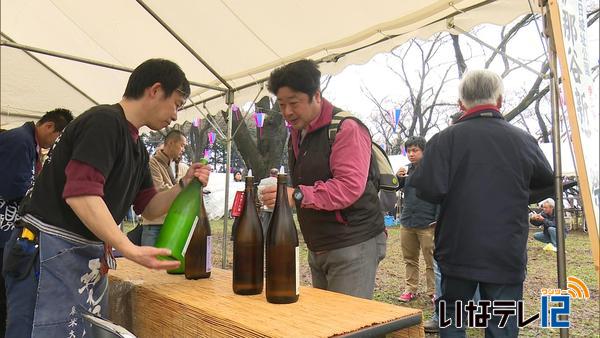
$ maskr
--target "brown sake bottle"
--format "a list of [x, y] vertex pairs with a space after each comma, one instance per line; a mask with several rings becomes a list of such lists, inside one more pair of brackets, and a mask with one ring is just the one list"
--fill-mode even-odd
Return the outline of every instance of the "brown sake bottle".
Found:
[[200, 188], [200, 206], [198, 214], [198, 220], [195, 227], [191, 230], [193, 233], [187, 244], [187, 249], [185, 252], [185, 265], [184, 272], [186, 279], [194, 279], [209, 278], [211, 274], [212, 260], [212, 240], [210, 224], [207, 215], [204, 204], [202, 186]]
[[261, 223], [257, 211], [255, 201], [254, 179], [250, 170], [245, 181], [244, 205], [235, 230], [233, 246], [233, 289], [234, 293], [242, 295], [250, 295], [261, 294], [263, 287], [264, 255], [264, 241]]
[[287, 175], [282, 173], [277, 176], [277, 190], [276, 201], [266, 240], [266, 297], [268, 302], [273, 303], [283, 304], [296, 302], [299, 297], [299, 250], [298, 237], [296, 227], [292, 217], [292, 212], [288, 201], [287, 184]]

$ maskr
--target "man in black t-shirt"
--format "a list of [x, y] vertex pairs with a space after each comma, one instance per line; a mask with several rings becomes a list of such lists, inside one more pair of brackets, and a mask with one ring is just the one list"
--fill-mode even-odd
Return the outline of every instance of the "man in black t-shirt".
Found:
[[4, 271], [8, 302], [7, 337], [48, 336], [83, 336], [88, 328], [81, 320], [79, 313], [81, 307], [95, 314], [105, 315], [107, 307], [107, 286], [106, 271], [116, 265], [111, 254], [111, 246], [117, 249], [128, 259], [152, 269], [175, 269], [180, 263], [171, 261], [159, 261], [155, 256], [172, 254], [168, 249], [133, 245], [117, 226], [133, 203], [136, 212], [152, 219], [165, 213], [176, 196], [194, 176], [207, 185], [210, 168], [197, 163], [192, 165], [185, 176], [171, 189], [158, 193], [152, 183], [145, 146], [139, 138], [138, 130], [142, 125], [158, 131], [177, 119], [177, 112], [183, 105], [190, 92], [189, 84], [182, 70], [170, 60], [151, 59], [138, 66], [131, 74], [122, 100], [117, 104], [96, 106], [76, 118], [65, 130], [51, 151], [43, 172], [36, 181], [32, 193], [23, 200], [22, 218], [6, 245]]

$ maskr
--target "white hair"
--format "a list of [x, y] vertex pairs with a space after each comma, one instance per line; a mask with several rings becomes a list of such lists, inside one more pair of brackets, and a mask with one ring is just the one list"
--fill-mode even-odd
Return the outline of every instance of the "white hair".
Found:
[[465, 73], [459, 85], [459, 99], [467, 110], [478, 105], [489, 104], [496, 105], [497, 101], [503, 94], [504, 89], [502, 80], [499, 75], [489, 70], [482, 69], [480, 70], [473, 70]]
[[547, 198], [539, 203], [539, 206], [542, 207], [547, 203], [548, 204], [553, 208], [555, 207], [555, 201], [551, 198]]

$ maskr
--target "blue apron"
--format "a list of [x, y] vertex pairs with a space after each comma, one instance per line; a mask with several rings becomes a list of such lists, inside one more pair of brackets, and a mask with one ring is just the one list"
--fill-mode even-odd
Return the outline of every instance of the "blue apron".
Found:
[[[19, 270], [19, 259], [8, 257], [11, 249], [19, 244], [19, 236], [21, 228], [16, 228], [5, 249], [5, 262], [12, 260], [12, 264], [6, 264], [4, 273], [6, 280], [9, 309], [7, 332], [7, 336], [24, 337], [31, 331], [31, 337], [91, 337], [90, 325], [80, 315], [82, 308], [105, 319], [108, 312], [108, 282], [106, 276], [106, 263], [103, 267], [105, 249], [102, 243], [89, 241], [69, 234], [61, 235], [39, 231], [37, 237], [39, 257], [28, 271]], [[11, 274], [10, 265], [15, 267]], [[51, 227], [53, 231], [59, 228]]]
[[86, 244], [74, 243], [65, 239], [40, 232], [40, 262], [38, 292], [34, 315], [32, 337], [42, 336], [55, 337], [82, 337], [89, 328], [79, 314], [79, 305], [90, 312], [105, 318], [108, 311], [108, 285], [106, 275], [101, 273], [101, 258], [104, 254], [104, 248], [102, 244]]

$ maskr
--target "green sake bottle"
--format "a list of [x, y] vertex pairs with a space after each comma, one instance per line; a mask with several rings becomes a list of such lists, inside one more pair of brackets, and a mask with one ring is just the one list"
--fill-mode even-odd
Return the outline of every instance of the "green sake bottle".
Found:
[[[171, 250], [171, 256], [158, 256], [157, 258], [161, 260], [177, 260], [182, 264], [176, 269], [166, 271], [172, 274], [183, 274], [185, 270], [185, 256], [196, 227], [202, 225], [207, 217], [203, 204], [203, 189], [202, 184], [195, 176], [182, 191], [177, 196], [169, 209], [157, 239], [155, 247], [160, 248], [167, 248]], [[200, 162], [206, 165], [207, 161], [201, 158]]]

